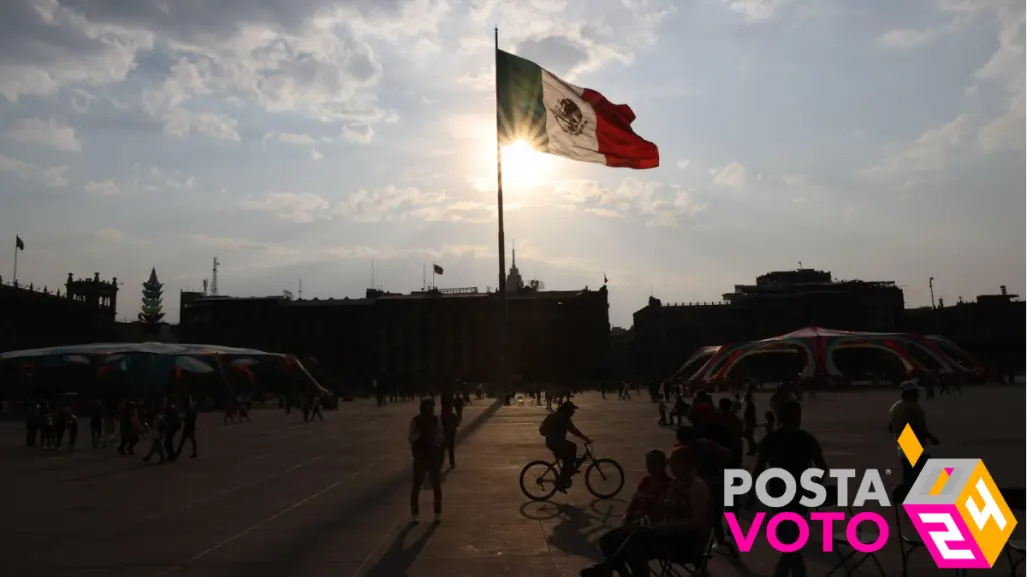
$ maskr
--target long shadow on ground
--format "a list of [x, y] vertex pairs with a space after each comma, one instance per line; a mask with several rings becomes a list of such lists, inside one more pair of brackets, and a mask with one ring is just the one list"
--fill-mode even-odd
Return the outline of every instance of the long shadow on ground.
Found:
[[405, 547], [406, 539], [417, 525], [409, 524], [398, 534], [392, 545], [383, 555], [379, 562], [369, 568], [365, 577], [405, 577], [407, 571], [412, 565], [438, 527], [438, 523], [431, 523], [423, 534], [408, 547]]
[[[405, 467], [402, 471], [398, 471], [389, 479], [383, 482], [351, 501], [349, 505], [335, 511], [331, 518], [313, 524], [304, 529], [297, 530], [292, 540], [279, 548], [270, 556], [271, 562], [278, 562], [302, 559], [305, 551], [315, 550], [335, 541], [337, 531], [355, 525], [360, 517], [371, 512], [374, 507], [396, 491], [409, 486], [411, 479], [409, 468]], [[492, 405], [459, 430], [456, 439], [457, 446], [462, 443], [481, 428], [503, 405], [503, 400], [497, 399]], [[230, 575], [241, 577], [252, 577], [250, 571], [244, 567], [240, 567]], [[397, 576], [401, 574], [385, 572], [378, 575]], [[405, 535], [401, 533], [400, 545]], [[418, 551], [426, 544], [422, 542]], [[430, 535], [431, 531], [425, 534]]]

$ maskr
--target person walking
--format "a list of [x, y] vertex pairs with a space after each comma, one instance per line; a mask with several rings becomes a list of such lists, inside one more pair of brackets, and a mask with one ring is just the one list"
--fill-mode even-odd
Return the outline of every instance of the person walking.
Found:
[[412, 419], [408, 436], [413, 458], [413, 479], [410, 502], [412, 523], [419, 522], [419, 495], [426, 475], [428, 476], [433, 492], [433, 503], [436, 522], [440, 521], [442, 510], [441, 474], [442, 451], [444, 432], [441, 421], [434, 413], [434, 401], [426, 398], [421, 400], [419, 414]]

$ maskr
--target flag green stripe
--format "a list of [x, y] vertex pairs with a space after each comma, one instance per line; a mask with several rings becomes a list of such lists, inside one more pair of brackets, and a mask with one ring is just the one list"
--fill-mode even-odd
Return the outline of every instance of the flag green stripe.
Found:
[[547, 113], [543, 99], [542, 69], [534, 63], [498, 49], [496, 60], [496, 84], [500, 139], [505, 144], [519, 140], [524, 140], [539, 151], [548, 152], [549, 140], [546, 128]]

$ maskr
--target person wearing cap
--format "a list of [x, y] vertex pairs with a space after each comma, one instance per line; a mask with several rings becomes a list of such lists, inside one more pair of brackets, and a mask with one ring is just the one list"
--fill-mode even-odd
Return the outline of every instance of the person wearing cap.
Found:
[[410, 443], [413, 456], [413, 481], [410, 502], [412, 523], [418, 523], [419, 507], [419, 496], [425, 475], [429, 478], [433, 492], [433, 502], [436, 521], [440, 520], [442, 503], [441, 482], [442, 449], [444, 441], [444, 431], [441, 421], [434, 413], [435, 404], [431, 398], [425, 398], [420, 401], [419, 414], [412, 419], [408, 439]]
[[[931, 443], [936, 445], [941, 443], [928, 429], [925, 411], [919, 403], [920, 388], [914, 381], [904, 381], [900, 387], [900, 400], [894, 403], [889, 411], [890, 416], [889, 429], [896, 441], [908, 425], [921, 444]], [[898, 451], [903, 473], [903, 485], [907, 487], [913, 483], [920, 469], [929, 457], [925, 452], [920, 458], [915, 466], [910, 464], [900, 448]]]
[[567, 439], [568, 432], [588, 443], [592, 440], [573, 425], [572, 418], [577, 408], [571, 401], [567, 400], [554, 412], [547, 416], [540, 427], [540, 434], [545, 437], [545, 445], [561, 463], [561, 474], [557, 481], [557, 488], [564, 493], [569, 485], [570, 478], [576, 473], [576, 466], [577, 444]]

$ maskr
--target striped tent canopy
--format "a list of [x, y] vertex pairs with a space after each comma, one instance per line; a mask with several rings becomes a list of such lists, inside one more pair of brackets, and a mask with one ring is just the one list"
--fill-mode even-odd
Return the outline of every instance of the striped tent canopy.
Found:
[[142, 343], [98, 343], [13, 351], [0, 354], [0, 367], [11, 365], [30, 368], [66, 365], [91, 365], [101, 372], [113, 369], [124, 374], [131, 390], [142, 393], [153, 393], [165, 390], [179, 372], [212, 373], [217, 371], [220, 364], [228, 369], [244, 371], [251, 380], [250, 366], [267, 362], [284, 363], [300, 374], [319, 393], [328, 393], [295, 356], [250, 349], [201, 344], [187, 344], [146, 342]]
[[821, 375], [842, 376], [834, 362], [833, 355], [837, 350], [857, 348], [874, 348], [886, 351], [896, 356], [910, 373], [926, 371], [924, 359], [930, 358], [934, 367], [944, 373], [963, 373], [971, 369], [972, 359], [944, 337], [902, 333], [850, 331], [811, 326], [781, 335], [760, 340], [701, 348], [691, 355], [675, 376], [691, 381], [711, 381], [726, 378], [734, 366], [744, 358], [752, 355], [777, 352], [799, 353], [805, 357], [805, 367], [801, 376], [806, 377]]
[[52, 357], [56, 358], [69, 355], [88, 356], [106, 356], [116, 354], [153, 354], [167, 356], [196, 356], [221, 355], [237, 357], [283, 356], [278, 354], [252, 349], [196, 344], [177, 344], [153, 342], [143, 343], [96, 343], [14, 351], [0, 353], [0, 362], [16, 359], [26, 359]]

